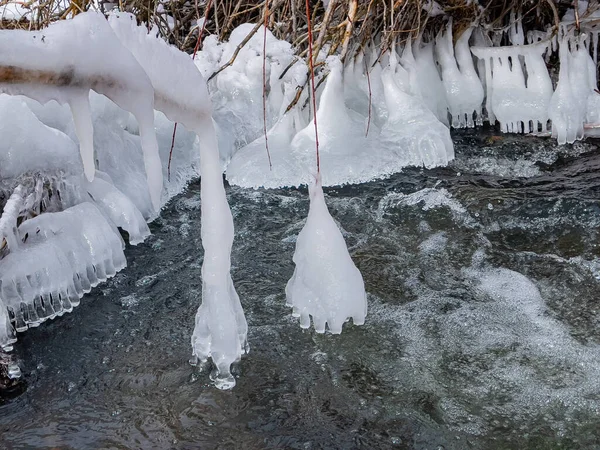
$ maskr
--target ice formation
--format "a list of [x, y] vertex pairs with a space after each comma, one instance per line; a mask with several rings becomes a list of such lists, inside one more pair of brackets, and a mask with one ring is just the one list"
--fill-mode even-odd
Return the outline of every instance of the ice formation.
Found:
[[[467, 28], [453, 45], [452, 23], [431, 42], [422, 36], [381, 54], [373, 43], [355, 58], [329, 57], [318, 76], [327, 78], [318, 92], [322, 173], [311, 183], [315, 142], [310, 109], [305, 107], [307, 66], [290, 45], [266, 31], [267, 86], [263, 93], [262, 71], [264, 29], [248, 23], [235, 29], [226, 43], [208, 35], [195, 61], [157, 37], [157, 31], [137, 26], [132, 15], [113, 13], [107, 22], [102, 15], [90, 12], [52, 25], [41, 32], [0, 31], [0, 170], [1, 199], [11, 194], [0, 219], [0, 345], [9, 349], [18, 331], [70, 310], [91, 287], [126, 265], [117, 226], [128, 233], [131, 244], [143, 241], [150, 232], [145, 221], [154, 217], [163, 202], [199, 171], [201, 175], [203, 266], [203, 301], [198, 310], [191, 346], [197, 360], [213, 359], [218, 387], [228, 388], [235, 384], [230, 368], [247, 350], [247, 323], [229, 271], [234, 228], [222, 181], [222, 167], [226, 163], [229, 182], [249, 187], [277, 187], [310, 183], [310, 212], [293, 257], [297, 268], [287, 287], [288, 302], [307, 328], [312, 315], [316, 331], [340, 332], [348, 317], [361, 324], [367, 311], [363, 281], [349, 255], [339, 230], [327, 210], [321, 186], [364, 182], [397, 172], [409, 165], [433, 167], [447, 164], [455, 155], [448, 127], [471, 127], [483, 121], [483, 101], [489, 122], [499, 121], [502, 132], [552, 132], [561, 144], [583, 138], [587, 128], [600, 125], [600, 94], [596, 93], [597, 15], [592, 14], [581, 23], [582, 34], [566, 26], [575, 20], [571, 13], [564, 17], [557, 41], [550, 30], [522, 32], [521, 17], [512, 17], [510, 28], [490, 36], [486, 28]], [[554, 90], [545, 62], [558, 48], [560, 63], [559, 82]], [[166, 178], [173, 123], [180, 123], [173, 154], [174, 183]], [[266, 94], [268, 135], [273, 168], [269, 168], [263, 131], [262, 100]], [[437, 2], [424, 2], [423, 7], [433, 15], [445, 14]], [[259, 30], [241, 49], [237, 48], [252, 30]], [[323, 49], [317, 58], [324, 61], [329, 49]], [[499, 47], [505, 36], [512, 45]], [[287, 110], [299, 92], [296, 106]]]
[[76, 16], [73, 20], [56, 22], [41, 32], [31, 32], [19, 30], [0, 31], [0, 92], [25, 95], [43, 103], [53, 100], [69, 104], [73, 113], [74, 121], [86, 177], [91, 181], [95, 174], [92, 121], [90, 115], [89, 92], [93, 90], [108, 97], [122, 108], [131, 112], [138, 121], [149, 188], [154, 208], [159, 210], [162, 187], [162, 171], [154, 129], [153, 90], [147, 75], [128, 50], [123, 47], [101, 14], [90, 12]]
[[387, 149], [394, 159], [389, 163], [404, 166], [424, 166], [428, 168], [445, 165], [454, 158], [454, 151], [449, 129], [441, 123], [429, 109], [414, 98], [402, 91], [395, 82], [391, 69], [385, 69], [382, 78], [388, 111], [388, 118], [381, 131], [381, 138], [379, 145], [383, 150]]
[[[454, 157], [453, 145], [448, 130], [428, 108], [422, 99], [417, 96], [403, 92], [398, 85], [409, 86], [408, 73], [398, 64], [383, 71], [376, 65], [371, 86], [374, 113], [367, 136], [368, 111], [360, 110], [366, 104], [361, 98], [367, 90], [353, 88], [352, 82], [366, 83], [363, 64], [355, 65], [352, 70], [344, 70], [338, 57], [330, 57], [327, 61], [329, 70], [317, 111], [322, 168], [321, 172], [323, 184], [327, 186], [368, 181], [394, 173], [409, 165], [432, 167], [445, 164]], [[265, 142], [262, 136], [236, 152], [227, 169], [227, 178], [231, 183], [246, 187], [263, 187], [296, 186], [309, 183], [314, 162], [314, 151], [315, 141], [313, 125], [294, 112], [289, 112], [282, 117], [268, 133], [272, 167], [269, 168], [265, 152]], [[294, 90], [288, 88], [284, 95], [284, 103], [293, 98]], [[351, 81], [345, 81], [343, 77], [351, 77]], [[348, 99], [349, 108], [343, 99]]]
[[582, 69], [577, 60], [579, 58], [574, 58], [569, 50], [569, 43], [567, 39], [562, 39], [560, 43], [559, 53], [560, 59], [560, 69], [558, 83], [550, 101], [549, 115], [552, 122], [552, 137], [556, 138], [559, 144], [572, 143], [579, 139], [583, 138], [583, 123], [585, 116], [585, 110], [587, 103], [584, 104], [585, 99], [580, 99], [575, 96], [580, 87], [574, 86], [574, 82], [578, 81], [580, 75], [586, 76], [588, 67], [584, 67], [584, 74], [578, 74], [574, 71]]
[[[229, 275], [229, 254], [233, 237], [233, 225], [225, 198], [205, 83], [189, 57], [168, 47], [164, 42], [139, 30], [128, 17], [114, 17], [111, 21], [117, 35], [100, 14], [88, 13], [52, 26], [42, 33], [0, 32], [2, 49], [17, 45], [25, 50], [22, 55], [0, 50], [0, 93], [24, 94], [46, 105], [0, 94], [0, 130], [6, 139], [0, 146], [0, 190], [5, 192], [22, 179], [26, 184], [17, 188], [2, 212], [2, 254], [0, 260], [0, 343], [7, 350], [14, 340], [14, 333], [69, 311], [78, 304], [81, 295], [126, 266], [122, 241], [116, 226], [128, 232], [130, 244], [142, 242], [150, 233], [146, 222], [160, 206], [164, 170], [160, 160], [156, 137], [154, 104], [172, 118], [184, 124], [200, 135], [200, 145], [204, 155], [203, 188], [204, 221], [205, 247], [215, 247], [206, 252], [206, 282], [219, 275], [225, 264], [213, 260], [226, 260], [225, 281], [229, 290], [233, 289]], [[169, 81], [159, 65], [169, 63], [193, 94], [167, 88]], [[198, 148], [187, 132], [181, 131], [189, 147], [185, 156], [188, 165], [196, 160], [189, 153]], [[237, 330], [242, 330], [245, 341], [245, 322], [235, 290]], [[170, 144], [173, 123], [158, 114], [159, 136], [168, 127]], [[90, 89], [106, 95], [124, 110], [92, 93]], [[145, 169], [147, 181], [141, 184], [138, 175]], [[60, 103], [68, 103], [72, 113], [65, 112]], [[181, 167], [181, 158], [175, 154], [174, 165]], [[159, 60], [150, 60], [148, 55], [158, 55]], [[153, 71], [152, 81], [144, 70]], [[17, 219], [25, 219], [17, 230]], [[124, 79], [115, 79], [113, 72], [121, 75]], [[220, 350], [213, 344], [213, 356]], [[144, 58], [143, 67], [135, 59]], [[130, 112], [138, 121], [130, 121]], [[74, 141], [79, 141], [80, 153]]]
[[471, 52], [484, 61], [487, 93], [486, 109], [489, 116], [498, 119], [502, 132], [546, 132], [548, 125], [548, 109], [553, 92], [552, 83], [543, 56], [549, 46], [549, 41], [527, 45], [518, 45], [503, 47], [473, 47]]
[[[247, 326], [244, 314], [230, 274], [230, 257], [234, 234], [233, 218], [225, 195], [217, 140], [212, 119], [212, 112], [205, 81], [191, 58], [147, 31], [144, 27], [138, 27], [133, 16], [128, 14], [113, 14], [110, 18], [111, 27], [148, 73], [154, 90], [155, 106], [171, 120], [180, 123], [197, 134], [200, 143], [201, 207], [202, 226], [201, 230], [204, 258], [202, 269], [202, 303], [196, 315], [195, 328], [191, 339], [194, 357], [204, 362], [210, 357], [216, 367], [213, 377], [217, 387], [226, 389], [235, 386], [235, 380], [230, 370], [231, 364], [240, 359], [243, 353], [247, 352]], [[179, 84], [173, 83], [178, 78]]]
[[473, 127], [475, 123], [482, 124], [482, 104], [484, 97], [483, 87], [475, 70], [469, 46], [469, 39], [473, 29], [469, 27], [458, 39], [454, 48], [453, 45], [452, 22], [450, 21], [445, 33], [440, 33], [436, 39], [436, 49], [438, 60], [442, 69], [442, 79], [445, 90], [453, 127]]
[[[86, 202], [57, 213], [46, 213], [25, 221], [18, 228], [18, 236], [11, 238], [9, 244], [10, 252], [0, 262], [0, 300], [14, 317], [16, 331], [23, 331], [32, 326], [36, 326], [44, 320], [69, 312], [79, 304], [79, 299], [94, 286], [112, 276], [126, 265], [123, 242], [114, 225], [110, 224], [92, 203]], [[0, 345], [7, 348], [15, 338], [5, 329], [0, 338]], [[9, 207], [1, 218], [13, 223], [13, 233], [16, 226], [16, 215]]]
[[320, 175], [309, 185], [310, 207], [307, 222], [298, 236], [293, 259], [296, 267], [293, 275], [286, 287], [287, 305], [293, 307], [293, 315], [300, 318], [301, 328], [309, 328], [312, 319], [316, 333], [324, 333], [327, 327], [334, 334], [341, 333], [343, 324], [352, 317], [355, 325], [363, 325], [367, 312], [367, 300], [362, 276], [350, 257], [343, 236], [328, 211], [321, 184]]
[[434, 113], [440, 122], [447, 126], [449, 125], [448, 116], [448, 103], [446, 99], [446, 93], [435, 62], [434, 55], [434, 46], [433, 42], [421, 45], [419, 40], [414, 46], [413, 52], [414, 56], [414, 70], [416, 74], [416, 86], [418, 93], [423, 99], [430, 111]]

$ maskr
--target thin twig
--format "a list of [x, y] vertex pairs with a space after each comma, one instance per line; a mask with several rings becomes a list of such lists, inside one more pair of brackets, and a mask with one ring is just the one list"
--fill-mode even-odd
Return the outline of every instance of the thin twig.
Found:
[[315, 133], [316, 155], [317, 174], [320, 174], [320, 164], [319, 145], [318, 134], [317, 115], [316, 94], [314, 73], [313, 52], [313, 45], [312, 30], [310, 9], [309, 0], [305, 0], [308, 30], [309, 60], [309, 66], [310, 72], [312, 101]]
[[266, 72], [266, 61], [267, 39], [267, 31], [268, 27], [269, 13], [268, 6], [269, 0], [265, 0], [264, 26], [263, 49], [263, 123], [265, 142], [266, 153], [267, 153], [270, 171], [272, 171], [272, 163], [268, 144], [267, 121], [267, 110], [266, 99], [267, 95], [266, 90], [267, 85]]

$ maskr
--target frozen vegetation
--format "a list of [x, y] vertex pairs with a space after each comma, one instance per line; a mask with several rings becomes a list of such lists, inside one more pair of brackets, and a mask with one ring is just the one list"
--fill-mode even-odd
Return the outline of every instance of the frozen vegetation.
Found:
[[[339, 333], [350, 318], [357, 326], [365, 322], [367, 307], [363, 278], [353, 263], [340, 230], [327, 209], [322, 187], [364, 182], [398, 173], [408, 166], [432, 168], [447, 165], [455, 156], [449, 129], [499, 122], [502, 132], [550, 134], [561, 144], [576, 142], [600, 124], [600, 102], [596, 74], [598, 34], [593, 17], [577, 35], [568, 14], [554, 35], [551, 29], [525, 34], [519, 20], [495, 37], [474, 24], [455, 37], [451, 20], [437, 36], [418, 36], [381, 54], [373, 41], [358, 56], [328, 55], [329, 48], [320, 49], [316, 110], [311, 112], [307, 82], [308, 66], [289, 43], [277, 39], [269, 30], [246, 23], [234, 29], [225, 43], [209, 34], [195, 60], [159, 38], [157, 29], [138, 25], [130, 14], [87, 12], [39, 31], [0, 31], [0, 224], [0, 347], [10, 351], [17, 333], [72, 310], [87, 291], [125, 267], [124, 244], [119, 228], [132, 246], [142, 242], [150, 233], [147, 222], [155, 218], [163, 205], [193, 177], [201, 176], [202, 242], [202, 296], [191, 341], [195, 361], [213, 360], [216, 386], [229, 389], [236, 383], [229, 367], [248, 351], [246, 319], [230, 274], [234, 226], [223, 183], [223, 172], [230, 183], [249, 188], [309, 185], [310, 210], [293, 258], [297, 268], [286, 289], [288, 303], [304, 329], [313, 321], [315, 331]], [[557, 51], [561, 69], [554, 84], [545, 62]], [[319, 126], [320, 172], [315, 174], [315, 114]], [[504, 38], [512, 45], [494, 45]]]

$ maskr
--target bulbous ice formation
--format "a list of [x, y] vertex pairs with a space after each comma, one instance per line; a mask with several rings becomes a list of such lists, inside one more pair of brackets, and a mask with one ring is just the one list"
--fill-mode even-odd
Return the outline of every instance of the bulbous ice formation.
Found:
[[354, 264], [348, 252], [343, 236], [328, 211], [323, 193], [319, 174], [314, 183], [309, 185], [310, 207], [307, 221], [297, 239], [296, 248], [293, 259], [296, 267], [293, 275], [286, 287], [287, 305], [293, 307], [293, 315], [300, 318], [301, 328], [310, 328], [310, 317], [312, 317], [315, 330], [319, 333], [325, 333], [326, 325], [333, 334], [341, 333], [343, 324], [351, 317], [356, 325], [363, 325], [367, 312], [367, 302], [363, 279], [359, 271]]
[[191, 339], [194, 357], [205, 362], [210, 356], [217, 370], [211, 376], [217, 388], [230, 389], [235, 385], [235, 380], [230, 370], [231, 364], [239, 360], [243, 354], [248, 352], [246, 319], [230, 275], [230, 257], [234, 234], [233, 218], [226, 197], [222, 177], [216, 136], [210, 120], [198, 123], [195, 129], [201, 141], [201, 187], [202, 243], [205, 252], [202, 268], [202, 303], [197, 312], [193, 334]]
[[[212, 111], [205, 81], [190, 57], [149, 33], [144, 27], [137, 27], [134, 16], [125, 14], [112, 14], [110, 23], [116, 33], [149, 75], [154, 91], [156, 109], [160, 110], [171, 120], [179, 123], [197, 134], [200, 147], [201, 202], [201, 232], [204, 257], [202, 268], [202, 303], [196, 314], [195, 326], [191, 340], [193, 355], [197, 360], [205, 361], [211, 357], [216, 369], [212, 375], [217, 388], [228, 389], [236, 384], [230, 370], [231, 364], [240, 359], [242, 354], [248, 351], [247, 341], [247, 326], [244, 314], [230, 275], [230, 257], [234, 234], [233, 218], [225, 195], [216, 134], [211, 115]], [[178, 83], [173, 83], [173, 78], [190, 90], [182, 89]]]
[[557, 139], [559, 144], [572, 143], [576, 140], [583, 138], [584, 132], [583, 125], [585, 110], [582, 110], [579, 100], [575, 97], [570, 79], [571, 78], [569, 46], [568, 40], [565, 38], [560, 42], [559, 53], [560, 64], [559, 79], [556, 89], [551, 99], [549, 107], [549, 117], [552, 121], [552, 136]]
[[454, 158], [454, 151], [449, 129], [438, 120], [435, 116], [419, 99], [404, 92], [396, 85], [391, 69], [387, 68], [382, 75], [382, 79], [388, 111], [388, 119], [382, 128], [380, 144], [383, 149], [391, 153], [397, 161], [390, 161], [390, 165], [410, 166], [408, 165], [431, 167], [445, 165]]

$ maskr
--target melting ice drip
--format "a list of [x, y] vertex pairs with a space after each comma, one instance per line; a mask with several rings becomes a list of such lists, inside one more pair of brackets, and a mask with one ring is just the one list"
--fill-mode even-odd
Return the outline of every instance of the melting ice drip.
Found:
[[201, 196], [202, 244], [205, 252], [202, 268], [202, 303], [197, 312], [194, 331], [191, 339], [194, 358], [201, 361], [211, 358], [216, 369], [211, 376], [218, 388], [229, 389], [235, 385], [235, 379], [231, 373], [231, 364], [237, 361], [248, 351], [247, 338], [247, 324], [241, 304], [230, 275], [230, 258], [234, 235], [233, 219], [225, 194], [216, 135], [212, 120], [212, 110], [205, 81], [189, 56], [168, 45], [161, 39], [136, 24], [134, 16], [127, 14], [115, 14], [110, 17], [111, 27], [149, 75], [154, 89], [155, 108], [163, 112], [170, 120], [180, 123], [197, 134], [200, 143], [201, 159], [200, 169], [201, 181]]
[[293, 315], [300, 318], [301, 328], [309, 328], [312, 319], [316, 333], [324, 333], [327, 327], [334, 334], [341, 334], [343, 324], [351, 318], [356, 325], [363, 325], [367, 312], [367, 300], [362, 276], [350, 257], [343, 237], [327, 208], [321, 184], [320, 175], [309, 185], [310, 207], [306, 223], [298, 236], [293, 259], [296, 267], [293, 275], [286, 287], [287, 305], [293, 307]]

